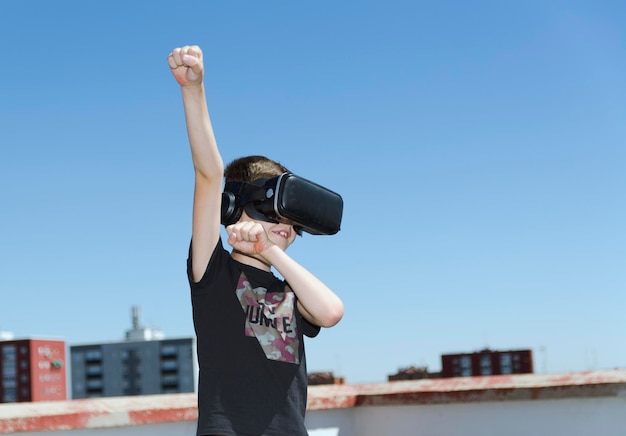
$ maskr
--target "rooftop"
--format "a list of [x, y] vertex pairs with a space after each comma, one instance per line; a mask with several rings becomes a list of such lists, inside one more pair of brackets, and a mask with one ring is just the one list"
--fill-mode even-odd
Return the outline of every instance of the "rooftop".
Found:
[[[626, 395], [626, 369], [567, 373], [513, 375], [413, 380], [357, 385], [343, 384], [310, 386], [309, 391], [308, 411], [335, 409], [358, 408], [369, 406], [423, 405], [524, 400], [541, 400], [575, 398], [622, 397]], [[196, 394], [168, 394], [159, 395], [72, 400], [53, 402], [4, 404], [0, 406], [0, 434], [54, 430], [91, 429], [166, 423], [182, 421], [191, 421], [197, 419]]]

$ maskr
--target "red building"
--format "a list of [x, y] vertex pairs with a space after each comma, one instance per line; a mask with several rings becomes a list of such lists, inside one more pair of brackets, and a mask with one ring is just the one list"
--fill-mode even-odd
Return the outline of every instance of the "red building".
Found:
[[533, 366], [532, 350], [528, 349], [499, 351], [485, 349], [477, 352], [457, 354], [445, 354], [441, 356], [442, 366], [441, 377], [452, 377], [491, 375], [511, 374], [534, 373]]
[[20, 340], [8, 340], [0, 341], [0, 403], [67, 400], [66, 378], [66, 361], [65, 342], [56, 340], [24, 339]]

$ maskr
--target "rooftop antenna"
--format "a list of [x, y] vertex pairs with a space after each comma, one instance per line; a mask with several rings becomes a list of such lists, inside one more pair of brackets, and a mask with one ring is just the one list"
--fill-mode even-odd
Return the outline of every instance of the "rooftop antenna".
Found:
[[140, 328], [140, 310], [141, 312], [140, 306], [132, 306], [132, 326], [135, 330]]
[[132, 329], [126, 331], [126, 340], [131, 341], [136, 341], [157, 340], [164, 339], [164, 335], [162, 331], [155, 329], [151, 327], [142, 327], [140, 320], [140, 306], [132, 306]]

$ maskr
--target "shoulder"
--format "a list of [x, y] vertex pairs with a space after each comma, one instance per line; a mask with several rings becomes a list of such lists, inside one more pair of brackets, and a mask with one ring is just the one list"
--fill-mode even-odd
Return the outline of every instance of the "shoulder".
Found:
[[189, 282], [192, 286], [202, 286], [215, 280], [222, 273], [227, 273], [233, 270], [231, 266], [235, 263], [228, 251], [224, 249], [221, 238], [219, 238], [211, 254], [209, 261], [201, 278], [197, 281], [194, 280], [192, 265], [193, 265], [193, 239], [190, 244], [187, 261], [187, 274]]

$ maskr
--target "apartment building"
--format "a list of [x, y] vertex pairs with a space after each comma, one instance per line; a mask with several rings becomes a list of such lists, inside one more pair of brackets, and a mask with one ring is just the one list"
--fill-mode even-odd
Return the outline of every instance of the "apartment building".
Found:
[[66, 345], [64, 341], [44, 339], [9, 339], [0, 341], [0, 403], [52, 401], [67, 400], [66, 353]]
[[195, 392], [197, 375], [196, 352], [195, 338], [166, 339], [160, 331], [147, 327], [141, 327], [139, 320], [139, 307], [133, 307], [133, 329], [126, 331], [126, 341], [77, 345], [70, 347], [71, 363], [71, 381], [72, 399], [84, 398]]

